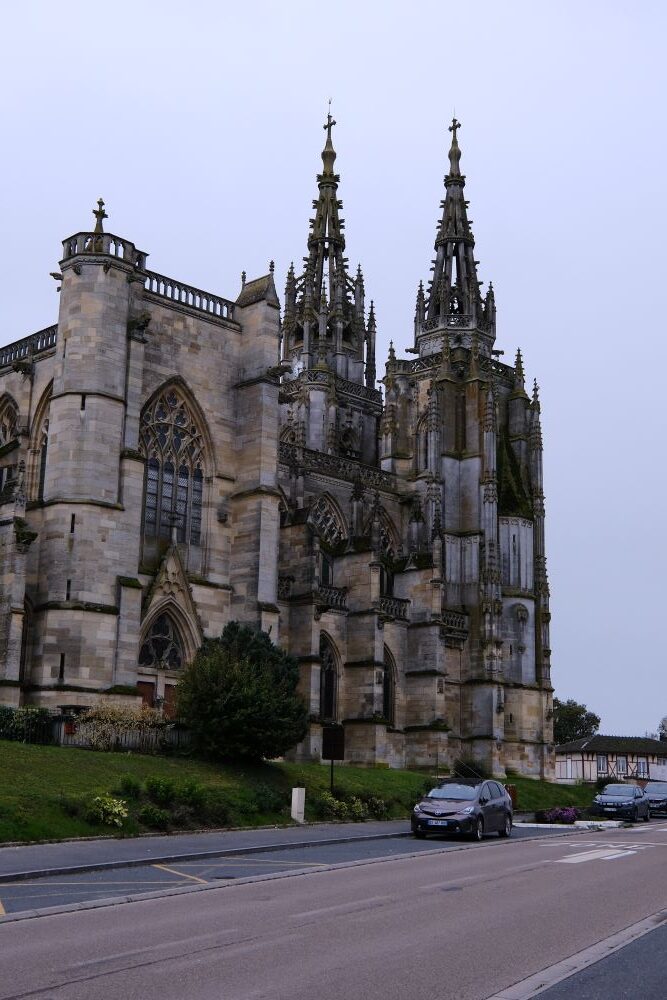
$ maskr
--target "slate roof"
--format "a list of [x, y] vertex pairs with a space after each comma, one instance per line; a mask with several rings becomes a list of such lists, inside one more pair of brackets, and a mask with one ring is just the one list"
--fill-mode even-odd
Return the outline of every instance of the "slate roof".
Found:
[[597, 753], [653, 754], [667, 757], [667, 742], [644, 737], [609, 736], [605, 735], [596, 735], [591, 737], [586, 737], [556, 746], [556, 753], [576, 752]]
[[269, 274], [245, 283], [236, 301], [236, 305], [243, 307], [265, 300], [271, 304], [275, 305], [279, 305], [272, 272]]

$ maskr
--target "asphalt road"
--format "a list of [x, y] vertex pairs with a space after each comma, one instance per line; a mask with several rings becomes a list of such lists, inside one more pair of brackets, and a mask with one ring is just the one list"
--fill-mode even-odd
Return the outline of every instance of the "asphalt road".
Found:
[[[119, 897], [187, 886], [314, 868], [387, 856], [396, 857], [421, 851], [456, 850], [467, 844], [465, 840], [437, 838], [418, 841], [408, 835], [397, 839], [353, 840], [330, 844], [318, 843], [305, 847], [258, 851], [249, 855], [241, 854], [202, 860], [183, 860], [153, 863], [97, 871], [0, 882], [0, 913], [8, 914], [105, 898]], [[562, 831], [514, 828], [513, 837], [523, 838], [548, 834], [557, 835]], [[483, 844], [496, 843], [496, 836], [488, 836]], [[400, 829], [405, 830], [408, 824], [402, 823]]]
[[[471, 1000], [486, 998], [663, 909], [667, 896], [667, 824], [657, 822], [627, 830], [502, 841], [495, 839], [460, 851], [429, 842], [411, 857], [392, 849], [409, 841], [385, 841], [381, 847], [390, 860], [369, 860], [332, 869], [315, 867], [303, 874], [208, 884], [192, 882], [192, 892], [0, 924], [0, 1000], [115, 1000], [182, 1000], [183, 996], [197, 1000], [331, 1000], [361, 995], [366, 1000], [396, 1000], [408, 997]], [[576, 977], [598, 974], [612, 960], [622, 961], [627, 948]], [[634, 996], [657, 1000], [666, 992], [653, 993], [644, 980]], [[607, 989], [582, 995], [615, 1000], [624, 995]], [[327, 864], [318, 851], [316, 864]]]

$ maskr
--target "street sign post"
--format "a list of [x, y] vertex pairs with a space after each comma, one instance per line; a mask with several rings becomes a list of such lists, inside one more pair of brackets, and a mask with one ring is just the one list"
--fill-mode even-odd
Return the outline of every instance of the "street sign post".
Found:
[[334, 791], [334, 760], [342, 761], [345, 757], [345, 733], [343, 725], [327, 725], [323, 727], [322, 736], [322, 759], [331, 761], [331, 770], [330, 787], [332, 796]]

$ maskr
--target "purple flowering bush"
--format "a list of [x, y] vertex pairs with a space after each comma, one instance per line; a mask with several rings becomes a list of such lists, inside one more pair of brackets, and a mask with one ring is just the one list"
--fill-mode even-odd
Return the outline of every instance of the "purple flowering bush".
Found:
[[538, 811], [536, 815], [537, 822], [547, 823], [572, 824], [580, 817], [580, 810], [574, 807], [556, 807], [551, 809]]

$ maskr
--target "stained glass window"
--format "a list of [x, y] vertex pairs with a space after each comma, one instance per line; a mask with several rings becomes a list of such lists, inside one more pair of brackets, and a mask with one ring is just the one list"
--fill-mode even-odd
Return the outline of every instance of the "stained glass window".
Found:
[[169, 539], [174, 525], [178, 541], [197, 545], [201, 544], [203, 491], [203, 438], [191, 409], [177, 389], [169, 388], [148, 405], [141, 416], [141, 446], [147, 458], [145, 495], [144, 530], [145, 536]]
[[162, 669], [180, 669], [183, 664], [183, 654], [181, 641], [177, 630], [169, 614], [163, 613], [157, 617], [141, 647], [139, 658], [140, 666]]

